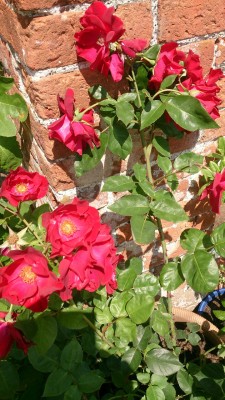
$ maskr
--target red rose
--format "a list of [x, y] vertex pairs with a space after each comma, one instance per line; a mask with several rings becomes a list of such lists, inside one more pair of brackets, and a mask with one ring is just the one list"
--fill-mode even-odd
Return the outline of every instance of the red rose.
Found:
[[101, 286], [106, 286], [106, 290], [110, 295], [117, 287], [116, 276], [115, 271], [119, 258], [116, 254], [116, 249], [112, 237], [111, 238], [109, 227], [105, 225], [101, 225], [98, 235], [95, 241], [88, 246], [83, 246], [73, 255], [64, 258], [61, 262], [59, 266], [60, 277], [64, 284], [65, 288], [61, 291], [60, 295], [63, 301], [65, 301], [71, 298], [73, 289], [81, 290], [84, 289], [90, 292], [94, 292]]
[[98, 233], [100, 224], [100, 219], [98, 211], [94, 208], [89, 206], [88, 202], [75, 198], [71, 204], [61, 205], [53, 211], [43, 214], [42, 219], [43, 226], [45, 227], [47, 232], [46, 241], [50, 242], [52, 246], [52, 252], [51, 256], [54, 257], [60, 255], [69, 255], [79, 246], [83, 245], [84, 243], [94, 241]]
[[22, 201], [35, 200], [39, 199], [45, 196], [48, 190], [48, 182], [46, 178], [36, 172], [32, 173], [27, 171], [21, 167], [19, 167], [15, 170], [10, 172], [9, 174], [3, 182], [0, 191], [0, 197], [4, 197], [8, 200], [11, 205], [16, 206]]
[[121, 53], [121, 51], [130, 57], [135, 57], [136, 52], [143, 50], [146, 46], [147, 42], [141, 39], [118, 41], [125, 31], [122, 20], [113, 14], [115, 10], [114, 7], [107, 8], [103, 2], [95, 1], [86, 11], [84, 15], [80, 20], [83, 30], [75, 34], [77, 54], [92, 64], [89, 66], [93, 70], [99, 70], [103, 75], [108, 76], [109, 70], [114, 81], [117, 82], [121, 80], [124, 72], [124, 57]]
[[26, 307], [35, 312], [39, 312], [43, 311], [47, 308], [49, 295], [54, 292], [61, 290], [63, 285], [58, 279], [55, 274], [49, 271], [46, 258], [38, 251], [30, 247], [25, 250], [17, 250], [8, 252], [7, 256], [13, 259], [13, 263], [0, 269], [0, 296], [12, 304]]
[[[223, 77], [223, 73], [221, 69], [212, 70], [212, 68], [206, 77], [203, 76], [203, 70], [200, 64], [200, 57], [191, 50], [186, 54], [182, 51], [177, 50], [178, 45], [174, 42], [163, 44], [160, 50], [152, 76], [149, 81], [149, 88], [152, 89], [158, 90], [163, 80], [170, 75], [180, 75], [180, 82], [182, 83], [177, 84], [177, 89], [182, 92], [186, 89], [188, 90], [190, 95], [197, 98], [213, 119], [219, 118], [218, 106], [222, 102], [216, 96], [220, 89], [216, 84], [217, 80]], [[178, 127], [178, 129], [183, 130], [183, 129]]]
[[217, 80], [218, 80], [224, 76], [221, 69], [217, 69], [215, 70], [211, 69], [209, 73], [206, 77], [202, 77], [198, 79], [189, 78], [182, 82], [183, 87], [179, 86], [178, 89], [182, 91], [184, 86], [194, 98], [195, 97], [200, 101], [202, 105], [210, 115], [214, 119], [218, 118], [219, 116], [218, 106], [223, 102], [215, 95], [221, 90], [216, 84]]
[[66, 92], [65, 99], [58, 97], [58, 103], [60, 111], [62, 115], [60, 119], [59, 119], [53, 123], [48, 127], [49, 131], [49, 135], [50, 139], [57, 139], [70, 149], [71, 151], [76, 152], [81, 156], [87, 145], [89, 145], [92, 149], [95, 146], [99, 147], [100, 143], [99, 139], [92, 125], [94, 124], [93, 115], [93, 110], [90, 110], [82, 115], [82, 110], [80, 111], [81, 117], [81, 121], [76, 121], [76, 117], [74, 115], [74, 94], [73, 90], [69, 88]]
[[5, 358], [11, 349], [12, 346], [15, 341], [17, 346], [17, 347], [23, 350], [25, 354], [26, 354], [31, 343], [26, 342], [26, 341], [21, 332], [14, 326], [14, 322], [5, 322], [4, 319], [7, 314], [8, 313], [2, 312], [0, 312], [0, 359]]
[[178, 44], [172, 42], [162, 45], [155, 65], [153, 74], [149, 82], [149, 87], [158, 90], [162, 82], [167, 76], [172, 75], [181, 74], [184, 69], [184, 67], [182, 63], [185, 59], [185, 52], [177, 50]]
[[209, 201], [213, 212], [219, 214], [219, 211], [221, 203], [222, 195], [225, 190], [225, 171], [224, 169], [222, 173], [216, 173], [215, 176], [214, 180], [210, 185], [205, 188], [201, 195], [200, 200], [204, 200], [207, 196], [209, 197]]

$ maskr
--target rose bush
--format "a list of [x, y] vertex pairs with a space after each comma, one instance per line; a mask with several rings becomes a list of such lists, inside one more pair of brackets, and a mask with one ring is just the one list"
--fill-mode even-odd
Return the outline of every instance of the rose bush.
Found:
[[[188, 215], [180, 202], [176, 201], [179, 181], [184, 177], [191, 181], [200, 175], [199, 184], [192, 185], [194, 203], [208, 202], [214, 213], [219, 213], [224, 199], [225, 138], [219, 138], [216, 151], [206, 156], [189, 151], [182, 152], [174, 157], [170, 151], [170, 136], [177, 140], [199, 129], [218, 128], [215, 120], [219, 115], [218, 80], [224, 76], [220, 69], [212, 69], [204, 77], [199, 57], [190, 50], [186, 55], [175, 42], [146, 48], [146, 41], [142, 39], [127, 40], [122, 37], [125, 32], [122, 20], [114, 14], [115, 9], [97, 1], [89, 6], [81, 19], [81, 31], [75, 33], [77, 54], [90, 63], [91, 68], [116, 81], [127, 78], [127, 91], [114, 98], [100, 84], [89, 88], [92, 103], [85, 110], [75, 109], [73, 88], [65, 89], [65, 98], [57, 97], [61, 117], [49, 126], [49, 137], [60, 141], [76, 154], [75, 171], [77, 178], [98, 165], [106, 152], [121, 159], [129, 159], [129, 171], [104, 178], [102, 192], [118, 193], [117, 200], [108, 206], [107, 212], [117, 213], [130, 223], [133, 244], [142, 250], [144, 261], [146, 249], [153, 248], [153, 257], [159, 257], [159, 276], [143, 270], [142, 257], [132, 257], [126, 260], [117, 251], [109, 226], [103, 223], [99, 212], [86, 201], [76, 198], [66, 204], [59, 204], [53, 211], [43, 199], [47, 193], [48, 181], [39, 174], [26, 171], [15, 162], [15, 170], [3, 163], [8, 173], [3, 181], [0, 192], [0, 359], [0, 398], [17, 400], [48, 398], [60, 400], [146, 400], [207, 399], [224, 398], [224, 338], [217, 334], [218, 328], [205, 321], [199, 326], [190, 322], [183, 330], [175, 324], [176, 311], [172, 303], [172, 292], [185, 281], [193, 290], [203, 294], [214, 289], [220, 284], [225, 255], [225, 222], [208, 231], [191, 226], [197, 215]], [[180, 222], [191, 227], [181, 232], [179, 256], [170, 259], [167, 243], [171, 240], [165, 233], [168, 223], [176, 225]], [[139, 147], [143, 152], [140, 163], [132, 164], [133, 131], [140, 140]], [[207, 334], [215, 341], [210, 349], [204, 344]], [[0, 83], [9, 89], [12, 82], [4, 78]], [[98, 130], [93, 120], [100, 120]]]

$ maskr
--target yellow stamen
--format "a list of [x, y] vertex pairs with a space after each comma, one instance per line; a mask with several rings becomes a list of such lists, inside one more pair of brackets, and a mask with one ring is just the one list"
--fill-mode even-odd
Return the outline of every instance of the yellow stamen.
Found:
[[8, 243], [11, 245], [13, 245], [17, 243], [19, 239], [18, 235], [15, 233], [11, 234], [10, 234], [7, 239]]
[[60, 225], [60, 229], [61, 233], [62, 233], [67, 236], [72, 236], [76, 231], [76, 227], [74, 223], [70, 220], [64, 220]]
[[36, 274], [32, 271], [32, 267], [30, 266], [26, 266], [22, 268], [20, 273], [19, 275], [22, 280], [26, 283], [31, 284], [35, 281], [36, 277]]
[[21, 184], [17, 184], [15, 187], [16, 191], [20, 194], [25, 193], [28, 189], [26, 184], [20, 183]]

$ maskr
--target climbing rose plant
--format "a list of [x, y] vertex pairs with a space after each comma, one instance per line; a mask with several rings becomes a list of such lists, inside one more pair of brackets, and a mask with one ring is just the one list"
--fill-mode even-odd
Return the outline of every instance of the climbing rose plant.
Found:
[[[113, 97], [107, 92], [107, 88], [97, 84], [89, 88], [90, 102], [86, 108], [78, 109], [76, 100], [80, 94], [66, 87], [64, 97], [58, 96], [59, 118], [49, 126], [49, 138], [63, 143], [75, 156], [75, 172], [78, 178], [98, 166], [106, 153], [130, 161], [130, 169], [126, 175], [122, 173], [108, 177], [104, 180], [102, 192], [119, 193], [117, 200], [108, 206], [108, 212], [115, 213], [130, 221], [133, 244], [144, 248], [156, 245], [161, 271], [158, 278], [149, 271], [143, 272], [142, 258], [125, 258], [117, 251], [110, 227], [102, 221], [100, 213], [85, 200], [76, 197], [51, 209], [45, 198], [48, 193], [48, 180], [38, 173], [27, 171], [14, 160], [4, 161], [0, 167], [6, 173], [0, 189], [0, 377], [0, 398], [9, 399], [43, 398], [83, 400], [138, 399], [142, 400], [209, 399], [209, 387], [216, 387], [218, 399], [224, 397], [224, 368], [217, 363], [209, 364], [208, 354], [212, 351], [201, 347], [200, 361], [194, 353], [192, 360], [186, 348], [197, 347], [203, 339], [202, 330], [195, 324], [188, 324], [183, 332], [175, 326], [171, 292], [185, 281], [194, 290], [203, 294], [218, 287], [221, 272], [218, 263], [223, 264], [225, 256], [225, 223], [208, 232], [195, 228], [184, 229], [180, 238], [183, 256], [171, 259], [168, 252], [165, 230], [168, 223], [193, 222], [195, 216], [188, 215], [175, 197], [179, 182], [185, 176], [200, 175], [199, 186], [192, 200], [200, 206], [207, 203], [217, 215], [224, 201], [225, 181], [225, 139], [219, 138], [216, 151], [205, 158], [202, 154], [185, 151], [174, 158], [170, 151], [170, 138], [178, 142], [186, 135], [196, 135], [198, 129], [216, 129], [220, 103], [218, 80], [224, 77], [221, 69], [212, 69], [204, 76], [199, 56], [191, 50], [185, 53], [173, 42], [149, 47], [144, 38], [124, 38], [126, 31], [122, 20], [115, 14], [115, 9], [95, 0], [87, 9], [80, 21], [82, 29], [75, 33], [75, 43], [78, 56], [89, 63], [91, 71], [96, 70], [109, 81], [122, 82], [123, 92]], [[133, 136], [139, 137], [142, 162], [132, 164]], [[6, 93], [12, 86], [11, 78], [1, 77], [0, 86], [9, 103], [16, 101]], [[24, 120], [27, 111], [22, 100], [17, 98], [18, 113], [6, 115]], [[224, 357], [224, 347], [221, 339], [216, 336], [217, 343], [212, 345], [219, 361]]]

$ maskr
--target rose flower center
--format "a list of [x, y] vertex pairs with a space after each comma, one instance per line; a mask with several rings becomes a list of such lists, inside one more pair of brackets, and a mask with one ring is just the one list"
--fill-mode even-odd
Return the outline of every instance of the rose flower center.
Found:
[[16, 192], [20, 194], [22, 194], [26, 192], [27, 192], [28, 189], [26, 184], [24, 183], [19, 183], [21, 184], [17, 184], [15, 187]]
[[60, 229], [61, 233], [62, 233], [67, 236], [72, 236], [76, 231], [76, 227], [74, 223], [70, 220], [64, 220], [60, 225]]
[[32, 267], [30, 266], [26, 266], [22, 268], [20, 273], [19, 275], [22, 280], [26, 283], [31, 284], [35, 281], [36, 277], [36, 274], [32, 271]]
[[16, 244], [18, 242], [19, 238], [17, 234], [13, 233], [14, 234], [9, 235], [7, 239], [8, 243], [11, 245]]

